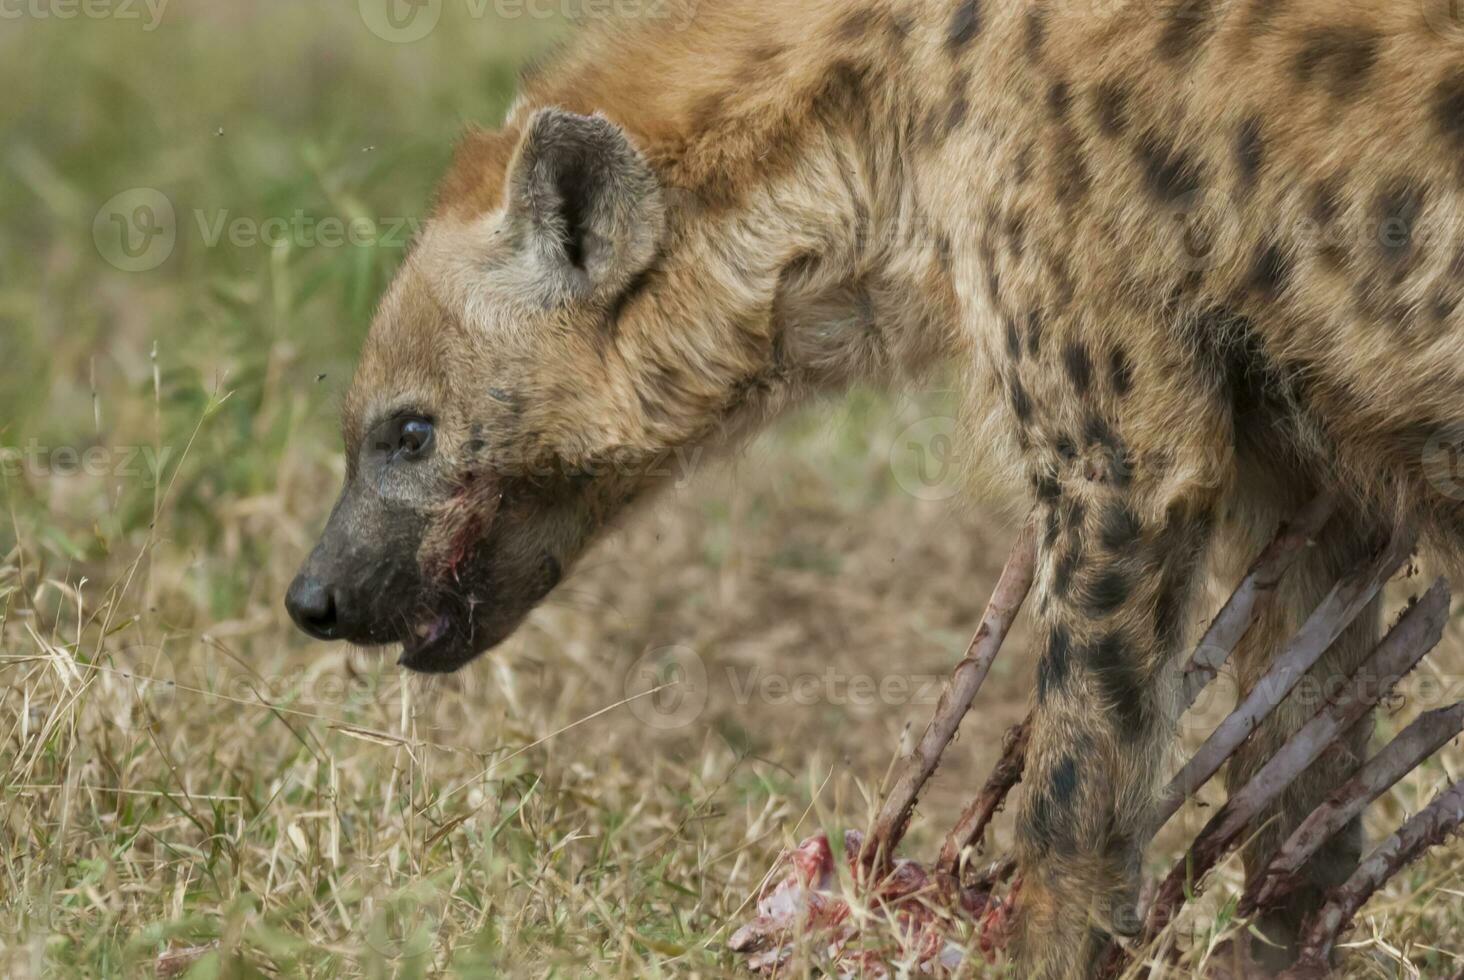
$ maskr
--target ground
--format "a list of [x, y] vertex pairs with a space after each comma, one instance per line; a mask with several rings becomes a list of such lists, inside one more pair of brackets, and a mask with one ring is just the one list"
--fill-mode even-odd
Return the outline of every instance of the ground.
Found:
[[[145, 975], [177, 965], [191, 976], [738, 975], [722, 945], [780, 848], [817, 829], [864, 825], [903, 734], [929, 717], [938, 680], [960, 654], [1006, 553], [1016, 518], [998, 502], [961, 504], [950, 395], [938, 377], [902, 397], [863, 392], [787, 419], [737, 459], [707, 467], [603, 544], [515, 639], [461, 676], [428, 682], [402, 677], [388, 656], [310, 644], [288, 626], [280, 596], [324, 517], [343, 472], [335, 412], [370, 313], [464, 121], [493, 122], [507, 107], [516, 70], [560, 29], [525, 5], [450, 3], [424, 37], [376, 17], [373, 3], [194, 3], [16, 6], [0, 32], [0, 111], [0, 463], [0, 971], [6, 976]], [[1464, 850], [1457, 844], [1399, 878], [1367, 910], [1345, 964], [1353, 977], [1443, 975], [1464, 963]], [[1019, 628], [922, 808], [905, 850], [928, 854], [994, 758], [1002, 730], [1025, 715], [1034, 664]], [[1463, 698], [1464, 636], [1456, 625], [1380, 727], [1394, 732], [1421, 708]], [[1373, 807], [1369, 827], [1375, 839], [1464, 770], [1458, 746]], [[1189, 928], [1220, 938], [1240, 870], [1229, 864]], [[1180, 853], [1173, 828], [1150, 856], [1156, 870]], [[1206, 730], [1199, 716], [1185, 724], [1191, 744]], [[683, 686], [644, 697], [650, 686], [681, 678]]]

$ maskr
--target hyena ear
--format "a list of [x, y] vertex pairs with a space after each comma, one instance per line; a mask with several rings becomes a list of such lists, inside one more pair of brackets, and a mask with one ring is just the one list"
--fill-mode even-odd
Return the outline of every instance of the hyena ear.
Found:
[[550, 107], [535, 113], [509, 167], [507, 195], [509, 223], [519, 235], [520, 246], [537, 265], [566, 282], [576, 295], [605, 297], [617, 294], [656, 256], [666, 220], [661, 186], [653, 170], [619, 127], [601, 115], [585, 116]]

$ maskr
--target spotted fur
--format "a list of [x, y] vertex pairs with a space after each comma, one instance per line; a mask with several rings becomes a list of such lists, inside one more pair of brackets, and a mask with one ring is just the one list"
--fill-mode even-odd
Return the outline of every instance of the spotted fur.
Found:
[[[1459, 306], [1464, 258], [1464, 52], [1432, 30], [1423, 5], [1339, 0], [1121, 0], [1097, 5], [1031, 0], [685, 0], [670, 15], [589, 33], [530, 77], [500, 130], [469, 133], [440, 189], [433, 217], [382, 305], [346, 409], [348, 448], [383, 414], [408, 401], [445, 418], [444, 458], [463, 461], [470, 428], [494, 459], [550, 458], [556, 480], [501, 477], [507, 494], [490, 524], [516, 528], [510, 554], [565, 570], [623, 506], [656, 485], [646, 468], [605, 478], [602, 459], [653, 460], [690, 446], [730, 446], [787, 405], [858, 382], [900, 384], [944, 360], [966, 372], [966, 436], [981, 472], [1029, 493], [1040, 523], [1038, 718], [1018, 839], [1026, 874], [1020, 976], [1082, 977], [1107, 936], [1132, 926], [1133, 883], [1174, 724], [1175, 663], [1201, 617], [1198, 585], [1207, 567], [1253, 550], [1285, 512], [1322, 485], [1340, 491], [1352, 514], [1244, 650], [1242, 672], [1251, 681], [1327, 580], [1392, 524], [1411, 520], [1449, 553], [1464, 539], [1460, 492], [1429, 477], [1429, 448], [1464, 424], [1464, 341]], [[1252, 869], [1317, 794], [1327, 771], [1295, 790], [1250, 855]], [[1355, 659], [1373, 627], [1363, 623], [1333, 652], [1336, 663]], [[1267, 926], [1284, 948], [1304, 901]], [[1302, 715], [1290, 709], [1255, 744], [1272, 746]]]

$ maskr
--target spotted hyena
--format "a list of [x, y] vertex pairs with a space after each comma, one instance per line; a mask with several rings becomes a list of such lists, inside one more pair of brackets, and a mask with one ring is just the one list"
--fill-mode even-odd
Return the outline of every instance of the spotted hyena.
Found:
[[[316, 637], [403, 646], [402, 664], [417, 671], [453, 671], [506, 637], [614, 518], [655, 490], [668, 453], [735, 443], [785, 407], [861, 380], [898, 384], [943, 361], [966, 372], [966, 435], [979, 466], [1029, 489], [1039, 522], [1037, 729], [1019, 825], [1019, 854], [1026, 870], [1022, 976], [1080, 977], [1105, 935], [1131, 930], [1139, 861], [1175, 720], [1175, 659], [1195, 633], [1202, 574], [1232, 576], [1283, 516], [1322, 487], [1346, 502], [1237, 658], [1246, 685], [1332, 579], [1409, 521], [1446, 549], [1464, 532], [1459, 487], [1427, 464], [1464, 420], [1464, 255], [1456, 229], [1464, 192], [1464, 47], [1432, 0], [707, 0], [591, 32], [529, 75], [503, 127], [464, 137], [430, 220], [380, 307], [344, 410], [347, 487], [288, 601], [295, 620]], [[1309, 900], [1357, 859], [1356, 832], [1314, 861], [1312, 892], [1260, 927], [1284, 948]], [[1285, 799], [1247, 854], [1252, 870], [1345, 762], [1330, 760]], [[1355, 664], [1378, 628], [1374, 607], [1336, 643], [1326, 670]], [[1230, 775], [1242, 781], [1303, 710], [1285, 705]]]

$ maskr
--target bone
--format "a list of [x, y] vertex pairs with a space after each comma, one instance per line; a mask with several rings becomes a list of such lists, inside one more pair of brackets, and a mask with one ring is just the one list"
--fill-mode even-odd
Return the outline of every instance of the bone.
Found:
[[1008, 730], [1004, 738], [1003, 754], [980, 793], [964, 811], [960, 819], [947, 836], [936, 866], [938, 872], [953, 875], [958, 873], [962, 855], [966, 848], [981, 840], [992, 819], [1001, 808], [1010, 792], [1022, 780], [1034, 716], [1030, 714], [1024, 721]]
[[1266, 675], [1228, 718], [1217, 728], [1164, 791], [1156, 828], [1168, 821], [1189, 796], [1205, 784], [1282, 701], [1411, 554], [1414, 547], [1414, 535], [1401, 531], [1368, 566], [1342, 579], [1316, 609]]
[[1215, 617], [1202, 637], [1182, 679], [1182, 709], [1187, 710], [1203, 690], [1218, 674], [1256, 618], [1270, 605], [1283, 575], [1310, 546], [1337, 508], [1336, 497], [1324, 493], [1314, 498], [1290, 521], [1282, 524], [1272, 541], [1252, 565], [1248, 573]]
[[1335, 791], [1300, 825], [1280, 848], [1264, 875], [1256, 880], [1241, 901], [1238, 911], [1247, 917], [1260, 909], [1278, 905], [1299, 883], [1297, 874], [1323, 844], [1359, 815], [1368, 806], [1464, 729], [1464, 701], [1452, 706], [1436, 709], [1419, 717], [1352, 777]]
[[1308, 723], [1298, 730], [1240, 791], [1234, 794], [1200, 833], [1187, 855], [1174, 868], [1159, 889], [1149, 913], [1147, 927], [1151, 937], [1164, 928], [1210, 868], [1233, 847], [1264, 810], [1341, 735], [1371, 710], [1379, 700], [1435, 646], [1441, 637], [1449, 611], [1449, 590], [1442, 577], [1410, 608], [1353, 675], [1351, 682]]
[[1014, 545], [976, 633], [944, 689], [934, 715], [915, 750], [904, 761], [895, 784], [877, 816], [862, 855], [867, 866], [887, 866], [910, 821], [919, 794], [936, 769], [944, 749], [950, 744], [990, 669], [1031, 586], [1036, 563], [1035, 524], [1029, 519]]
[[1339, 936], [1379, 887], [1429, 849], [1459, 832], [1464, 819], [1464, 778], [1439, 794], [1429, 806], [1402, 825], [1399, 830], [1371, 852], [1347, 881], [1330, 893], [1326, 904], [1312, 917], [1296, 964], [1282, 976], [1282, 980], [1310, 980], [1331, 975], [1328, 963]]

